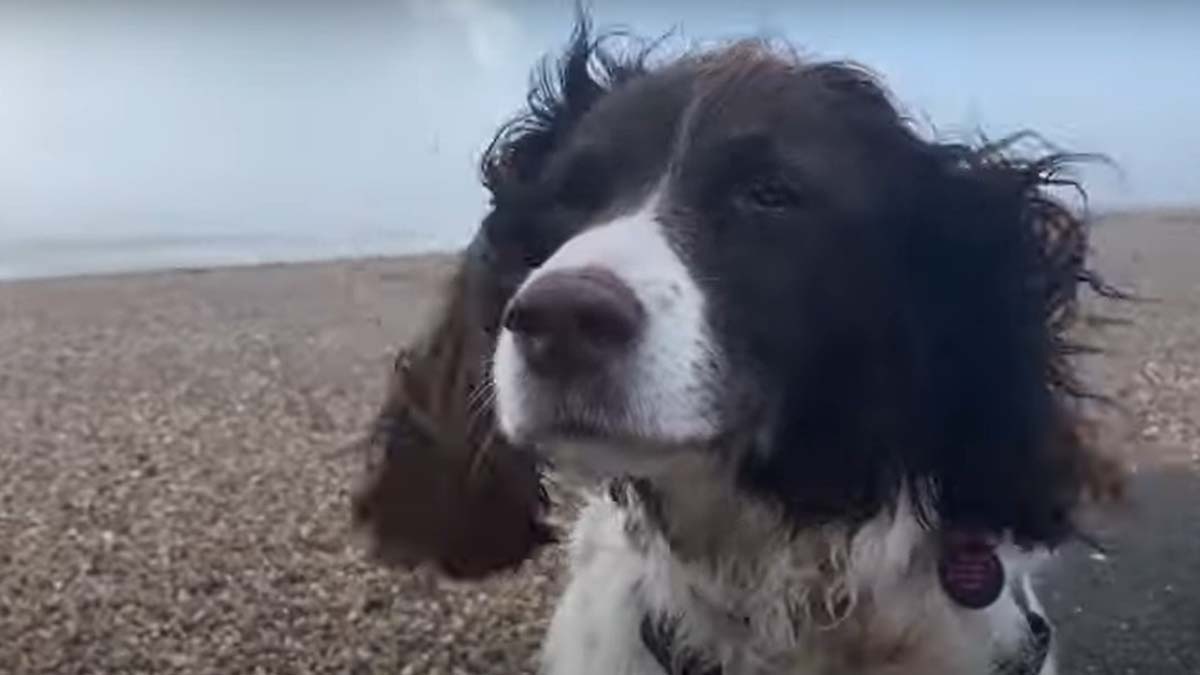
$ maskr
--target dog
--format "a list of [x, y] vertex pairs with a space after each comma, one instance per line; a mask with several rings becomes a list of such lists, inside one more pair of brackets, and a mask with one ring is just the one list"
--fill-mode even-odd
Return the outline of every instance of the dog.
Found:
[[1081, 287], [1115, 295], [1088, 266], [1088, 222], [1051, 189], [1064, 181], [1070, 155], [1017, 153], [1021, 138], [972, 144], [928, 140], [903, 116], [879, 80], [860, 65], [804, 59], [785, 47], [751, 39], [655, 62], [655, 48], [618, 48], [581, 18], [563, 54], [534, 80], [526, 112], [500, 130], [481, 162], [492, 205], [448, 290], [449, 303], [425, 340], [403, 355], [373, 438], [382, 458], [354, 506], [381, 550], [408, 565], [430, 561], [452, 576], [477, 577], [513, 567], [553, 539], [541, 477], [547, 465], [580, 477], [590, 489], [569, 537], [570, 579], [547, 632], [542, 658], [545, 675], [1045, 674], [1054, 672], [1052, 628], [1033, 590], [1032, 575], [1055, 549], [1080, 535], [1079, 514], [1090, 502], [1120, 499], [1121, 472], [1086, 433], [1070, 335]]

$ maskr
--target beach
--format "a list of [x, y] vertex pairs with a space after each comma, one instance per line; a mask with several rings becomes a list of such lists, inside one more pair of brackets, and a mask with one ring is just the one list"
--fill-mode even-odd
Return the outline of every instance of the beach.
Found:
[[[449, 256], [424, 256], [3, 282], [0, 286], [0, 673], [480, 673], [532, 673], [536, 650], [561, 579], [562, 550], [549, 550], [517, 572], [482, 584], [451, 583], [424, 572], [402, 573], [371, 565], [349, 527], [349, 497], [360, 459], [344, 449], [360, 437], [380, 401], [394, 351], [420, 329], [450, 268]], [[1102, 439], [1135, 468], [1131, 508], [1098, 520], [1107, 555], [1073, 545], [1050, 567], [1043, 593], [1057, 622], [1063, 673], [1200, 673], [1200, 279], [1200, 212], [1163, 212], [1112, 214], [1095, 228], [1096, 265], [1114, 283], [1147, 298], [1140, 302], [1089, 302], [1088, 341], [1108, 350], [1085, 363], [1093, 386], [1114, 397], [1122, 409], [1105, 411]]]

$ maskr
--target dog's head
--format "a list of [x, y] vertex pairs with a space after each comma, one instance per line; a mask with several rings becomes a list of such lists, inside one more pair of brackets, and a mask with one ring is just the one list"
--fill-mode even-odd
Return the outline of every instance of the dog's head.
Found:
[[971, 147], [926, 141], [913, 131], [872, 76], [850, 64], [807, 62], [758, 42], [745, 42], [650, 69], [605, 55], [581, 32], [569, 48], [558, 98], [540, 98], [535, 121], [502, 138], [487, 168], [495, 204], [483, 227], [490, 237], [525, 241], [531, 270], [505, 308], [493, 365], [499, 427], [509, 439], [601, 473], [654, 473], [681, 453], [715, 453], [726, 458], [746, 486], [775, 499], [799, 519], [840, 518], [877, 511], [906, 483], [938, 518], [1045, 541], [1062, 535], [1082, 479], [1064, 335], [1085, 270], [1086, 225], [1045, 191], [1062, 163], [1056, 156], [1020, 160], [1001, 145]]
[[1077, 285], [1096, 280], [1086, 269], [1086, 224], [1047, 192], [1064, 163], [1058, 155], [1021, 159], [1005, 143], [975, 147], [929, 141], [915, 133], [871, 74], [851, 64], [810, 62], [759, 42], [745, 42], [649, 68], [643, 51], [624, 58], [604, 50], [582, 25], [556, 68], [531, 92], [529, 113], [503, 129], [483, 160], [484, 180], [494, 199], [472, 251], [489, 268], [491, 310], [473, 321], [486, 336], [484, 353], [462, 357], [490, 361], [497, 427], [514, 446], [536, 448], [543, 456], [605, 475], [655, 475], [680, 458], [705, 453], [726, 465], [740, 486], [778, 504], [797, 524], [868, 517], [909, 487], [919, 511], [930, 520], [1009, 533], [1020, 539], [1054, 543], [1071, 532], [1071, 515], [1099, 460], [1077, 433], [1067, 333], [1075, 309]]

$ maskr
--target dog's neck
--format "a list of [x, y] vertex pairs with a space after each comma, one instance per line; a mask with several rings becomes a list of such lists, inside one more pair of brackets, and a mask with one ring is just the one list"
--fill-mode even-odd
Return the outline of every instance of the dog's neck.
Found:
[[[684, 630], [701, 646], [732, 640], [747, 652], [782, 659], [818, 636], [825, 640], [862, 630], [861, 619], [847, 622], [869, 590], [864, 584], [866, 578], [891, 584], [890, 574], [905, 574], [914, 551], [916, 531], [902, 532], [894, 528], [896, 521], [889, 513], [858, 527], [845, 522], [798, 528], [786, 521], [783, 510], [737, 486], [734, 472], [716, 462], [702, 458], [672, 466], [670, 471], [637, 479], [617, 479], [610, 484], [610, 495], [626, 514], [626, 532], [633, 546], [645, 555], [656, 580], [645, 586], [649, 606], [657, 613], [680, 618]], [[898, 556], [887, 565], [875, 558], [881, 554]], [[864, 549], [862, 536], [874, 542]], [[831, 634], [828, 629], [840, 625], [844, 628]]]
[[924, 644], [937, 652], [947, 645], [920, 641], [930, 601], [937, 592], [934, 541], [920, 525], [902, 493], [897, 504], [863, 523], [840, 522], [803, 526], [789, 522], [781, 509], [739, 487], [729, 467], [700, 461], [651, 478], [615, 480], [610, 492], [626, 515], [626, 534], [646, 558], [651, 575], [643, 590], [649, 610], [657, 615], [676, 617], [687, 645], [701, 651], [728, 647], [729, 659], [746, 658], [762, 666], [761, 672], [785, 672], [798, 654], [823, 654], [846, 672], [865, 672], [892, 659], [928, 666], [910, 672], [986, 672], [974, 664], [960, 668], [970, 656], [947, 648], [945, 654], [922, 652]]
[[781, 512], [763, 500], [752, 497], [734, 483], [733, 474], [715, 459], [698, 454], [674, 461], [664, 470], [648, 477], [616, 479], [610, 483], [610, 495], [629, 512], [633, 530], [647, 536], [659, 536], [669, 547], [673, 555], [682, 561], [702, 563], [726, 562], [732, 559], [761, 557], [765, 548], [779, 544], [780, 533], [787, 530], [783, 525]]

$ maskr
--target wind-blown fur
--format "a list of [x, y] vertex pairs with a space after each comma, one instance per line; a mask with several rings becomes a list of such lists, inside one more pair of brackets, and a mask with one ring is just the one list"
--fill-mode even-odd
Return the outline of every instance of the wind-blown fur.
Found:
[[[1026, 575], [1044, 554], [1077, 535], [1084, 502], [1120, 499], [1123, 474], [1086, 433], [1080, 405], [1090, 396], [1073, 372], [1073, 331], [1081, 288], [1118, 297], [1088, 266], [1088, 221], [1056, 196], [1077, 156], [1022, 150], [1030, 135], [973, 144], [926, 139], [904, 118], [876, 77], [854, 63], [809, 61], [759, 41], [746, 41], [650, 67], [651, 48], [612, 49], [581, 20], [560, 60], [537, 71], [525, 112], [497, 132], [480, 165], [493, 203], [448, 293], [451, 302], [396, 374], [373, 438], [382, 458], [356, 502], [356, 515], [383, 549], [407, 564], [430, 562], [457, 576], [479, 576], [514, 566], [551, 538], [535, 444], [496, 435], [492, 387], [540, 387], [532, 382], [491, 382], [503, 308], [571, 240], [573, 261], [587, 252], [581, 239], [613, 222], [663, 238], [705, 300], [703, 336], [713, 341], [713, 359], [694, 370], [718, 369], [722, 384], [719, 432], [655, 475], [615, 475], [590, 499], [572, 538], [573, 579], [548, 636], [547, 667], [551, 673], [656, 673], [662, 670], [636, 633], [646, 613], [674, 621], [682, 650], [734, 673], [986, 672], [1023, 645], [1023, 608], [1035, 603]], [[972, 614], [952, 605], [938, 587], [936, 568], [943, 539], [950, 531], [983, 532], [994, 539], [1011, 582], [994, 606]]]
[[555, 537], [542, 517], [547, 502], [536, 460], [527, 452], [506, 443], [493, 428], [486, 355], [490, 342], [483, 328], [497, 311], [488, 307], [494, 291], [485, 262], [467, 257], [446, 290], [447, 302], [430, 333], [398, 356], [385, 403], [367, 443], [371, 461], [366, 479], [354, 497], [354, 520], [370, 533], [375, 553], [381, 561], [406, 566], [430, 564], [453, 577], [475, 578], [519, 564]]

